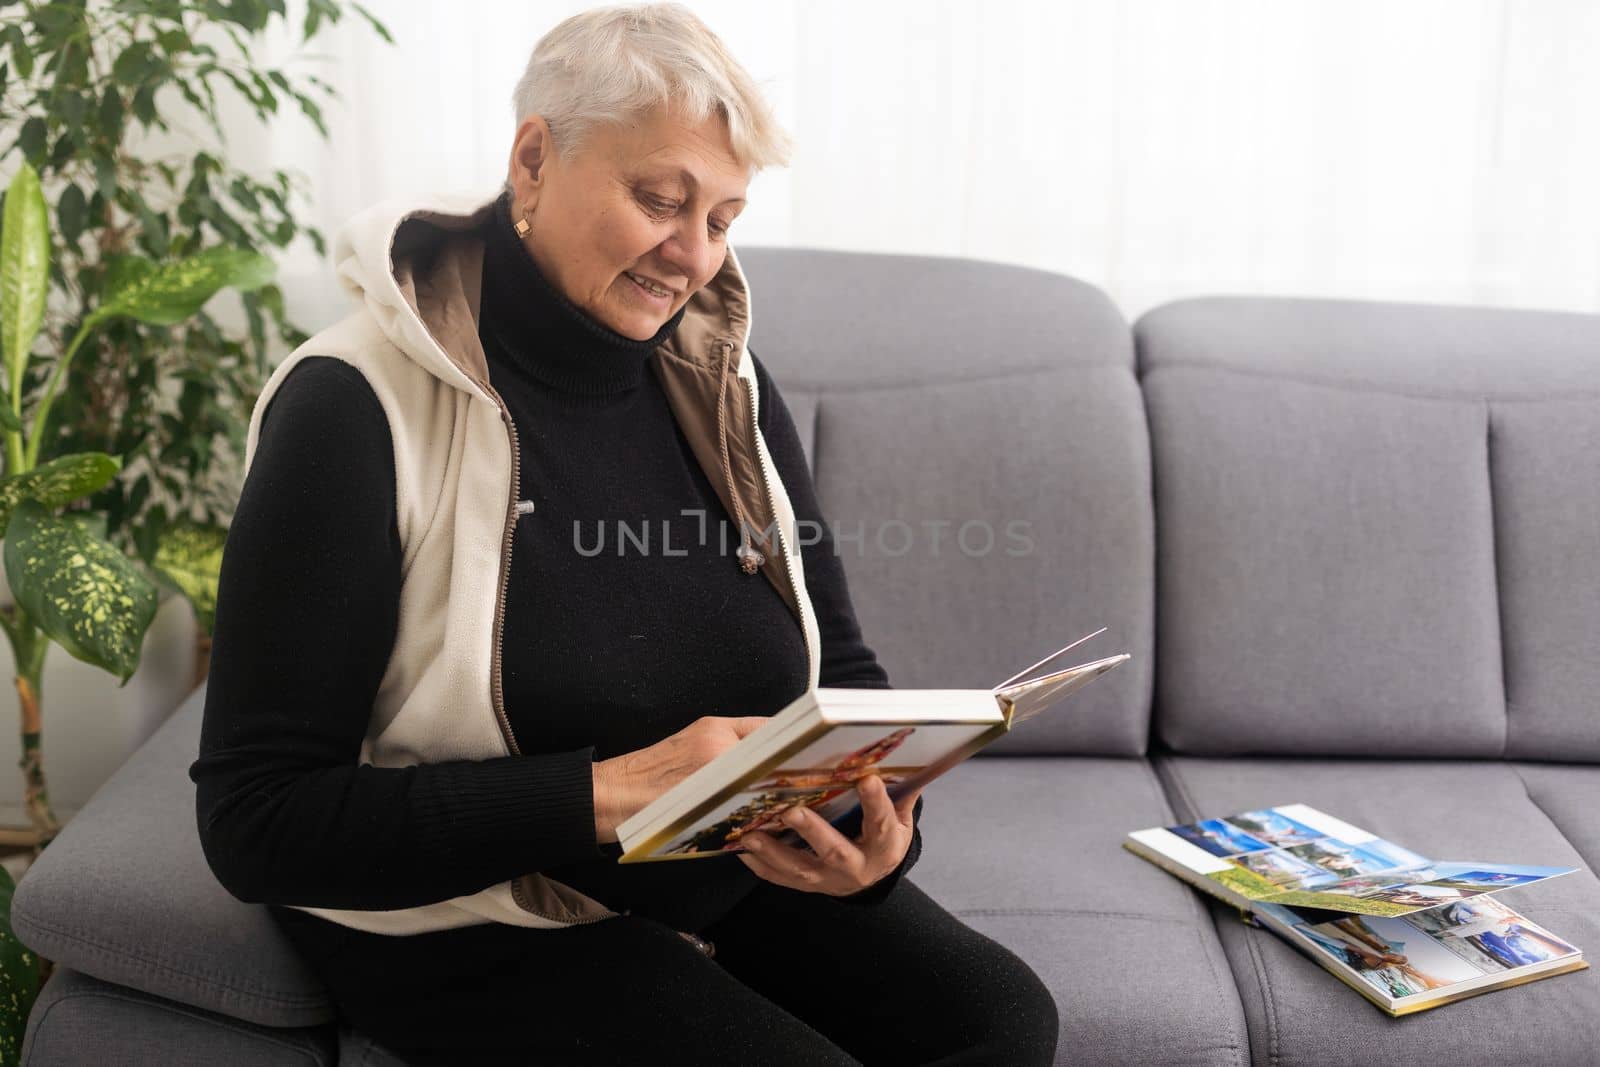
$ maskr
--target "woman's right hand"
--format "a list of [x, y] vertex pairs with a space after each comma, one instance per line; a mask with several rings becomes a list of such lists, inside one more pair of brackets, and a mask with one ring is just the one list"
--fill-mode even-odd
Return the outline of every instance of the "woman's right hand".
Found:
[[653, 745], [594, 763], [594, 804], [597, 840], [602, 843], [616, 842], [618, 825], [745, 736], [770, 720], [770, 716], [702, 716], [678, 732]]

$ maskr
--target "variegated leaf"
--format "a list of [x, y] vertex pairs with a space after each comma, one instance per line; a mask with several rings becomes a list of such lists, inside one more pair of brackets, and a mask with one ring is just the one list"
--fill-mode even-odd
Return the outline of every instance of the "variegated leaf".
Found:
[[173, 325], [192, 317], [218, 291], [227, 286], [247, 291], [265, 284], [275, 275], [275, 263], [267, 256], [231, 246], [214, 246], [192, 256], [171, 262], [157, 263], [135, 257], [119, 257], [104, 299], [91, 316], [96, 320], [124, 315], [152, 325]]
[[18, 940], [11, 927], [11, 905], [15, 884], [9, 872], [0, 866], [0, 1063], [13, 1064], [21, 1062], [21, 1050], [28, 1018], [36, 998], [39, 982], [40, 962], [38, 956]]
[[212, 633], [220, 568], [227, 532], [224, 528], [194, 524], [180, 524], [169, 528], [162, 534], [152, 564], [156, 570], [174, 584], [193, 606], [199, 623], [207, 634]]
[[115, 674], [124, 685], [138, 666], [144, 638], [157, 610], [157, 587], [130, 558], [92, 531], [88, 523], [69, 516], [53, 516], [35, 501], [24, 500], [13, 509], [4, 544], [4, 565], [15, 600], [35, 625], [75, 657]]
[[22, 499], [36, 500], [47, 509], [56, 509], [97, 491], [110, 482], [121, 468], [121, 459], [102, 453], [76, 453], [59, 457], [23, 474], [10, 476], [0, 482], [0, 537], [4, 537], [12, 510]]
[[49, 283], [49, 234], [48, 213], [36, 171], [24, 161], [7, 188], [0, 242], [0, 344], [7, 371], [8, 390], [14, 391], [20, 382], [33, 344], [43, 320]]

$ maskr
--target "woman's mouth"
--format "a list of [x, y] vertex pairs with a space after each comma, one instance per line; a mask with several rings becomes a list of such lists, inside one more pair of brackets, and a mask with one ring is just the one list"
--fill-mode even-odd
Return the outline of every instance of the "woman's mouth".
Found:
[[670, 306], [674, 293], [644, 280], [630, 272], [625, 272], [625, 276], [629, 279], [633, 291], [649, 304], [654, 307], [662, 308]]

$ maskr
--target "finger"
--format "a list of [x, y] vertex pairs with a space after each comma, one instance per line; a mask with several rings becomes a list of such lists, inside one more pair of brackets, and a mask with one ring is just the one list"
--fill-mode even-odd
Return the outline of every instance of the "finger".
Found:
[[747, 867], [753, 875], [763, 881], [770, 881], [774, 886], [801, 891], [805, 891], [805, 887], [754, 853], [739, 853], [739, 861]]
[[773, 863], [762, 857], [761, 853], [770, 847], [770, 838], [766, 844], [753, 849], [748, 847], [737, 854], [742, 862], [756, 875], [764, 880], [780, 886], [800, 890], [807, 888]]
[[745, 836], [742, 841], [749, 854], [787, 880], [784, 884], [790, 884], [796, 888], [809, 888], [823, 877], [822, 866], [818, 860], [799, 849], [784, 844], [768, 834], [757, 832]]
[[736, 854], [742, 863], [756, 875], [766, 881], [782, 886], [793, 888], [801, 888], [791, 884], [790, 880], [777, 869], [765, 861], [753, 850], [747, 849]]
[[885, 846], [894, 842], [896, 833], [902, 831], [902, 823], [883, 783], [876, 775], [868, 775], [856, 781], [856, 789], [861, 798], [863, 844], [867, 853], [876, 854], [884, 850]]
[[735, 733], [741, 738], [770, 721], [770, 716], [743, 716], [730, 718], [730, 724]]
[[897, 817], [902, 824], [908, 828], [913, 827], [915, 823], [915, 805], [922, 792], [922, 786], [914, 790], [904, 794], [898, 798], [894, 802]]
[[846, 874], [853, 874], [864, 867], [865, 856], [854, 843], [814, 811], [802, 805], [796, 805], [784, 813], [781, 822], [795, 831], [812, 847], [816, 862]]

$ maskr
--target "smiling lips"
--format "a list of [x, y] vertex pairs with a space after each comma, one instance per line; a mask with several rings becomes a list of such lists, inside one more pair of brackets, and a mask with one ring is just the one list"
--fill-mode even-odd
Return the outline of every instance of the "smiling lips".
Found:
[[653, 280], [636, 274], [632, 272], [624, 272], [634, 281], [647, 291], [662, 297], [672, 297], [676, 295], [676, 291]]

